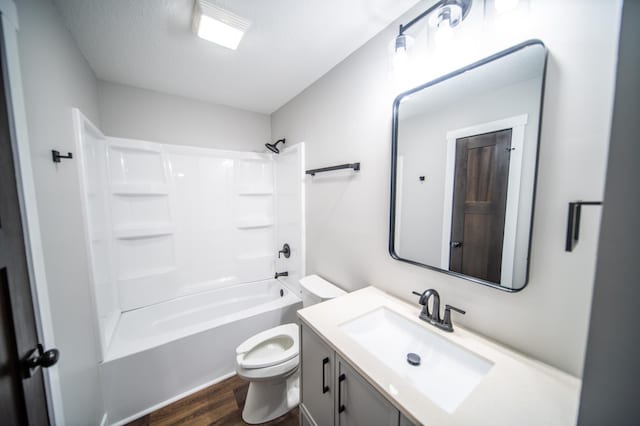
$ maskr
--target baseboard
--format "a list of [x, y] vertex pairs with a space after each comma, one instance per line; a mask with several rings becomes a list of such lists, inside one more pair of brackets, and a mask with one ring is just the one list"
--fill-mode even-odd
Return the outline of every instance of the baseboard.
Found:
[[100, 423], [100, 426], [107, 426], [108, 424], [108, 414], [106, 411], [103, 415], [102, 419]]
[[[176, 401], [186, 397], [203, 389], [225, 380], [235, 375], [235, 371], [233, 371], [196, 387], [164, 401], [117, 422], [110, 426], [121, 426], [131, 422], [141, 417], [166, 406]], [[103, 423], [107, 415], [105, 412], [105, 417], [103, 417]]]

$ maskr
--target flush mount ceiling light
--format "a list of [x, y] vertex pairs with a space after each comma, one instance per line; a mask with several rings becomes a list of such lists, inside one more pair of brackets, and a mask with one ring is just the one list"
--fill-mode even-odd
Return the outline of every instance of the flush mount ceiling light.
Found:
[[230, 49], [236, 50], [244, 34], [250, 25], [249, 21], [212, 3], [211, 1], [205, 0], [196, 0], [195, 3], [193, 21], [193, 31], [200, 37], [204, 39]]
[[404, 54], [407, 49], [407, 37], [404, 33], [405, 31], [426, 17], [429, 17], [429, 24], [440, 32], [451, 33], [451, 29], [455, 27], [467, 17], [472, 4], [472, 0], [441, 0], [429, 8], [412, 20], [406, 24], [399, 25], [399, 33], [395, 40], [395, 50], [396, 54]]

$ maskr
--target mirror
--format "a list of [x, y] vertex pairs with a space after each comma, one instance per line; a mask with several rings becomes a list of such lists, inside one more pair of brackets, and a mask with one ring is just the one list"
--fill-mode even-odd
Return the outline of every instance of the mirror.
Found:
[[507, 291], [518, 291], [527, 284], [542, 100], [547, 53], [544, 44], [536, 39], [511, 48], [399, 95], [395, 100], [393, 112], [390, 253], [396, 259], [444, 272]]

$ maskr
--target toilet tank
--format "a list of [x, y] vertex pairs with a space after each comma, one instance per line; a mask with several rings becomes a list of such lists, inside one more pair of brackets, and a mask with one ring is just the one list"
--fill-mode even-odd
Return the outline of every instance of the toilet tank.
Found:
[[347, 293], [346, 292], [333, 284], [316, 275], [309, 275], [299, 280], [302, 291], [302, 296], [303, 308], [320, 302], [338, 297]]

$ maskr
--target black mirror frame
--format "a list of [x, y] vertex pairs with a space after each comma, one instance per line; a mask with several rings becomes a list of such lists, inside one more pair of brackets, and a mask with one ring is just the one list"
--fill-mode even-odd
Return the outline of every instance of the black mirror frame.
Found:
[[[537, 188], [537, 179], [543, 117], [543, 110], [548, 52], [543, 42], [537, 39], [531, 39], [511, 47], [426, 83], [399, 94], [395, 99], [393, 105], [392, 129], [391, 166], [390, 211], [389, 244], [388, 248], [390, 256], [397, 260], [443, 273], [507, 292], [512, 293], [519, 292], [527, 286], [529, 281], [531, 249], [533, 234], [533, 229], [535, 205]], [[531, 218], [527, 256], [527, 267], [524, 285], [517, 289], [503, 287], [495, 283], [422, 263], [408, 259], [402, 258], [395, 251], [396, 189], [398, 134], [398, 117], [400, 103], [404, 97], [472, 70], [523, 49], [534, 45], [538, 45], [544, 48], [544, 59], [539, 112], [540, 110], [537, 139]]]

